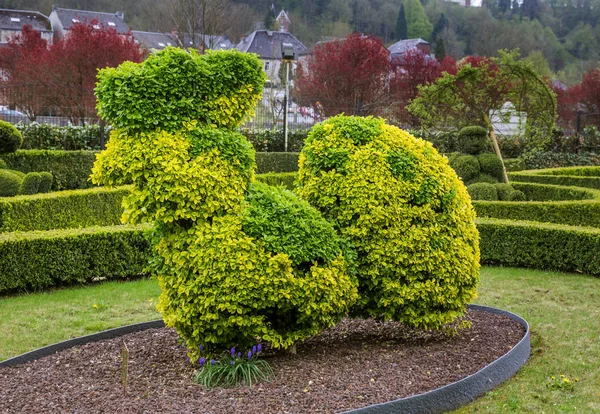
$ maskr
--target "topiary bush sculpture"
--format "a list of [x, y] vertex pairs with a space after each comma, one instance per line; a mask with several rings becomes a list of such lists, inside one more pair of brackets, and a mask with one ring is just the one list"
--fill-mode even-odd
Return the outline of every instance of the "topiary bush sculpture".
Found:
[[449, 165], [446, 158], [437, 153], [431, 144], [385, 123], [382, 119], [337, 116], [313, 127], [300, 154], [298, 194], [319, 210], [356, 249], [360, 299], [352, 310], [354, 315], [393, 319], [415, 327], [427, 329], [439, 328], [463, 314], [467, 304], [475, 297], [479, 276], [479, 258], [478, 235], [474, 222], [475, 216], [466, 188]]
[[234, 130], [258, 102], [266, 78], [257, 56], [233, 51], [209, 52], [203, 56], [168, 47], [140, 64], [125, 63], [117, 68], [101, 70], [96, 91], [99, 112], [114, 128], [105, 151], [98, 155], [91, 178], [94, 182], [113, 186], [133, 182], [131, 194], [124, 199], [124, 222], [135, 223], [148, 219], [155, 222], [154, 245], [157, 255], [153, 264], [162, 291], [158, 307], [167, 326], [175, 328], [186, 344], [192, 361], [200, 357], [200, 345], [209, 354], [233, 347], [247, 347], [262, 339], [277, 348], [285, 348], [336, 323], [357, 299], [356, 279], [351, 275], [353, 251], [315, 209], [288, 191], [254, 182], [254, 151], [250, 143]]
[[472, 155], [476, 155], [486, 151], [491, 147], [488, 138], [488, 132], [485, 128], [478, 126], [468, 126], [461, 129], [458, 134], [458, 148], [460, 152]]
[[487, 152], [486, 153], [482, 153], [477, 156], [480, 166], [482, 174], [487, 174], [493, 177], [499, 182], [503, 180], [503, 168], [502, 163], [500, 159], [496, 154]]
[[498, 191], [494, 184], [482, 182], [469, 185], [467, 188], [470, 195], [473, 200], [498, 201]]
[[0, 154], [4, 154], [16, 152], [20, 148], [22, 144], [22, 136], [20, 132], [11, 124], [5, 121], [0, 121]]
[[24, 177], [20, 187], [19, 194], [30, 195], [38, 193], [39, 185], [40, 187], [41, 175], [36, 172], [30, 172]]
[[455, 171], [458, 175], [465, 183], [469, 183], [480, 175], [481, 169], [480, 164], [476, 156], [470, 155], [460, 155], [453, 158], [450, 164]]
[[11, 170], [4, 169], [0, 169], [0, 197], [9, 197], [14, 196], [18, 194], [23, 180], [20, 176], [16, 174]]

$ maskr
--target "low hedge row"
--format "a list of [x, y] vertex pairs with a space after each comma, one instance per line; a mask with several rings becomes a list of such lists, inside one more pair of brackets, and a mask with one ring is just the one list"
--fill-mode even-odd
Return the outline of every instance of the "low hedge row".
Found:
[[[89, 179], [97, 151], [70, 151], [48, 150], [21, 150], [14, 153], [1, 156], [9, 169], [21, 171], [25, 173], [36, 171], [47, 171], [52, 173], [54, 177], [53, 190], [68, 190], [90, 188], [92, 185]], [[257, 173], [282, 172], [292, 172], [298, 170], [298, 153], [288, 152], [256, 152]]]
[[588, 227], [576, 227], [544, 223], [478, 218], [477, 225], [480, 235], [481, 262], [485, 264], [499, 265], [571, 272], [581, 272], [593, 275], [600, 275], [600, 258], [597, 253], [600, 249], [600, 229]]
[[52, 287], [92, 282], [98, 280], [111, 280], [138, 277], [144, 275], [150, 253], [150, 245], [147, 234], [149, 225], [135, 226], [92, 227], [82, 229], [73, 229], [23, 233], [19, 232], [0, 234], [0, 294], [35, 291]]
[[288, 172], [286, 173], [270, 173], [260, 174], [256, 175], [256, 180], [272, 186], [282, 186], [292, 191], [295, 187], [295, 182], [297, 178], [297, 172]]
[[[597, 176], [585, 175], [577, 175], [585, 169], [581, 167], [566, 167], [568, 168], [552, 169], [530, 170], [509, 173], [509, 177], [512, 181], [559, 185], [566, 186], [585, 187], [589, 188], [600, 189], [600, 171]], [[596, 170], [593, 166], [588, 172], [588, 174]]]
[[71, 125], [61, 126], [44, 123], [33, 122], [29, 124], [24, 124], [20, 123], [15, 125], [22, 135], [23, 139], [21, 149], [56, 150], [100, 150], [103, 135], [107, 141], [110, 131], [110, 127], [94, 124], [83, 126]]
[[516, 189], [524, 192], [528, 201], [567, 201], [600, 199], [600, 191], [595, 189], [580, 187], [571, 187], [554, 185], [520, 182], [512, 182], [511, 185]]
[[113, 225], [120, 224], [120, 218], [123, 212], [121, 205], [122, 198], [130, 191], [127, 186], [114, 189], [99, 188], [80, 190], [75, 190], [28, 196], [21, 196], [6, 198], [0, 198], [0, 232], [26, 231]]

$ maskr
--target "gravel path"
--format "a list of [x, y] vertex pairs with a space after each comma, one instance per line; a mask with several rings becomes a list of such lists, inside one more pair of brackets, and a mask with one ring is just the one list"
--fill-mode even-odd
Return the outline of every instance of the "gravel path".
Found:
[[[0, 368], [0, 413], [194, 413], [332, 413], [361, 407], [424, 392], [455, 381], [474, 373], [510, 350], [524, 335], [524, 327], [505, 316], [470, 310], [466, 316], [474, 323], [470, 330], [462, 330], [456, 337], [447, 337], [439, 333], [419, 332], [408, 329], [397, 323], [378, 323], [373, 320], [347, 319], [335, 327], [298, 345], [296, 354], [266, 352], [264, 356], [276, 374], [275, 381], [252, 386], [206, 390], [192, 382], [195, 369], [188, 362], [185, 349], [178, 344], [176, 332], [169, 329], [153, 329], [70, 349], [28, 364], [9, 368]], [[128, 394], [123, 396], [120, 362], [123, 340], [127, 343], [130, 353]]]

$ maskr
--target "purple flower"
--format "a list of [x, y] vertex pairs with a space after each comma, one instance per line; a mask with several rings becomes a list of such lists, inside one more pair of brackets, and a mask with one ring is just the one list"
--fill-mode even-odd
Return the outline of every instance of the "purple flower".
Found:
[[249, 360], [250, 359], [251, 359], [253, 354], [252, 351], [248, 351], [248, 356], [247, 354]]
[[252, 351], [254, 353], [258, 352], [257, 351], [257, 346], [255, 346], [257, 345], [253, 346]]
[[260, 353], [262, 349], [262, 345], [259, 343], [257, 346], [257, 352]]
[[206, 361], [204, 357], [201, 357], [199, 361], [199, 363], [201, 367], [204, 366], [204, 365]]
[[241, 352], [238, 352], [238, 358], [241, 358]]
[[232, 347], [230, 351], [231, 353], [232, 358], [234, 355], [235, 357], [235, 347]]
[[230, 365], [234, 365], [235, 363], [234, 359], [233, 361], [232, 359], [230, 362]]
[[204, 350], [203, 349], [203, 345], [201, 343], [199, 346], [200, 351]]
[[210, 363], [211, 361], [211, 365], [214, 365], [215, 364], [215, 360], [213, 359], [211, 359]]

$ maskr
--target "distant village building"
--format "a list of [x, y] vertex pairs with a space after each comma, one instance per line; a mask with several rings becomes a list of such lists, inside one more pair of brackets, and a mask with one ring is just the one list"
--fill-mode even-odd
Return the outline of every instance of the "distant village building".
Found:
[[134, 38], [140, 47], [152, 53], [157, 52], [169, 46], [180, 46], [177, 38], [170, 34], [155, 32], [136, 31], [132, 31]]
[[276, 22], [280, 32], [289, 32], [291, 22], [288, 15], [287, 14], [283, 9], [276, 18]]
[[6, 9], [0, 9], [0, 47], [3, 45], [8, 43], [16, 34], [20, 33], [24, 25], [28, 25], [41, 34], [41, 37], [51, 43], [53, 39], [53, 33], [49, 18], [40, 13], [35, 11], [12, 10]]
[[289, 43], [293, 45], [296, 56], [298, 56], [308, 48], [294, 36], [288, 32], [263, 30], [258, 30], [243, 39], [234, 47], [239, 51], [258, 54], [263, 63], [265, 72], [274, 86], [280, 85], [281, 81], [279, 76], [279, 72], [281, 65], [281, 43]]
[[390, 53], [392, 58], [401, 58], [407, 52], [411, 50], [416, 49], [427, 55], [431, 53], [430, 43], [420, 38], [416, 39], [411, 39], [401, 40], [395, 43], [388, 47]]
[[60, 8], [53, 6], [52, 12], [50, 13], [49, 17], [55, 37], [58, 39], [64, 38], [68, 31], [72, 29], [73, 25], [78, 23], [87, 24], [94, 20], [98, 22], [98, 29], [102, 26], [115, 29], [117, 33], [125, 35], [129, 32], [129, 28], [124, 21], [124, 15], [122, 12], [108, 13], [91, 11], [68, 9]]
[[454, 3], [464, 7], [481, 7], [482, 5], [482, 0], [444, 0], [442, 1]]

